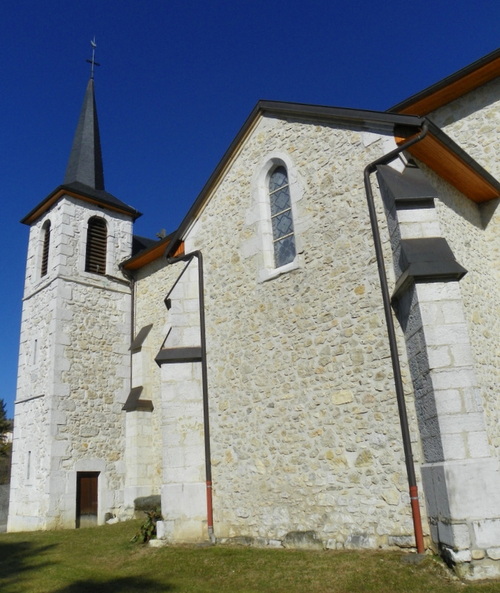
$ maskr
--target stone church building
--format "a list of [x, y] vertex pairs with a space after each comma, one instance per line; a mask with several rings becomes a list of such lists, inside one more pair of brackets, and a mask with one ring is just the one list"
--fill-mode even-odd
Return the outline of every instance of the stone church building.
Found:
[[384, 112], [262, 101], [255, 107], [177, 230], [157, 241], [134, 236], [133, 223], [140, 213], [105, 190], [93, 80], [89, 81], [64, 181], [21, 220], [30, 227], [22, 318], [9, 521], [9, 531], [67, 528], [132, 517], [137, 498], [161, 494], [160, 536], [171, 542], [238, 541], [264, 546], [303, 545], [340, 549], [402, 546], [438, 549], [472, 579], [500, 574], [500, 212], [500, 54], [500, 49]]

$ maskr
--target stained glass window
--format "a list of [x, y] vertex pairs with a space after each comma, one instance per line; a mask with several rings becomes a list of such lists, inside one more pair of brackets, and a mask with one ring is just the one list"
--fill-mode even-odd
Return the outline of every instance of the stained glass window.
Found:
[[275, 267], [280, 267], [293, 261], [296, 254], [293, 221], [291, 206], [290, 192], [287, 172], [284, 166], [278, 166], [273, 171], [270, 177], [269, 186], [269, 192], [271, 211], [271, 217], [273, 236]]

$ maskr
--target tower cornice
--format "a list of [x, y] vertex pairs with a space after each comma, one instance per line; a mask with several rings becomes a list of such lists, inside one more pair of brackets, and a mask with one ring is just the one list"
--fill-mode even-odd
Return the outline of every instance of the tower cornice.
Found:
[[31, 225], [64, 196], [68, 196], [97, 205], [112, 211], [128, 215], [134, 220], [143, 214], [130, 206], [129, 206], [111, 194], [103, 190], [96, 190], [78, 182], [60, 185], [54, 190], [41, 202], [23, 218], [20, 222], [24, 224]]

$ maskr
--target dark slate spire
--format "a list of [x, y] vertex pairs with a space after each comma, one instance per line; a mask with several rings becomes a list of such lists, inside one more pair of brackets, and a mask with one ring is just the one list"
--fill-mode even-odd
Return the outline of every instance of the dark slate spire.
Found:
[[129, 216], [134, 220], [142, 214], [138, 211], [104, 190], [104, 179], [99, 130], [95, 100], [93, 73], [95, 65], [99, 65], [94, 58], [95, 41], [91, 42], [93, 49], [92, 60], [87, 60], [92, 64], [91, 77], [87, 86], [78, 124], [76, 130], [63, 184], [59, 186], [20, 221], [25, 224], [31, 225], [46, 211], [63, 196], [69, 195], [81, 200], [96, 204], [115, 212], [120, 212]]
[[96, 190], [104, 190], [104, 176], [98, 122], [94, 91], [94, 81], [92, 77], [88, 83], [68, 163], [64, 180], [64, 185], [78, 182]]

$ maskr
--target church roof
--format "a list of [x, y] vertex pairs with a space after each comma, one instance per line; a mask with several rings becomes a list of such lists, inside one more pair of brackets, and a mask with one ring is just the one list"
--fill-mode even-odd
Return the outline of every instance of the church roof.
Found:
[[238, 149], [254, 128], [261, 117], [287, 118], [291, 120], [314, 121], [353, 127], [363, 130], [390, 133], [394, 131], [395, 126], [414, 129], [422, 124], [423, 119], [415, 116], [402, 115], [383, 112], [307, 104], [261, 100], [256, 105], [225, 153], [193, 204], [177, 230], [173, 235], [166, 252], [166, 257], [170, 257], [178, 248], [188, 230], [200, 211], [214, 186], [227, 169]]
[[104, 175], [99, 131], [97, 111], [95, 102], [94, 81], [91, 77], [88, 82], [80, 115], [74, 138], [63, 184], [69, 184], [73, 182], [78, 182], [98, 190], [104, 190]]
[[91, 187], [78, 182], [74, 182], [69, 184], [63, 184], [59, 186], [54, 190], [41, 202], [26, 215], [20, 222], [29, 225], [35, 221], [64, 195], [70, 196], [80, 200], [102, 206], [109, 210], [122, 213], [131, 216], [134, 220], [143, 214], [104, 190], [97, 190]]
[[437, 109], [500, 76], [500, 48], [447, 77], [392, 107], [387, 111], [392, 113], [409, 114], [423, 116]]
[[267, 101], [259, 101], [222, 158], [195, 201], [169, 243], [165, 254], [168, 258], [178, 249], [216, 184], [227, 169], [238, 149], [254, 128], [261, 117], [270, 117], [285, 118], [292, 120], [315, 121], [346, 126], [368, 131], [392, 133], [399, 144], [410, 136], [416, 134], [426, 121], [428, 132], [425, 138], [413, 147], [415, 156], [474, 201], [481, 202], [500, 197], [500, 183], [462, 149], [446, 134], [426, 118], [410, 114], [404, 114], [313, 105]]
[[30, 225], [64, 195], [69, 195], [78, 199], [99, 205], [111, 210], [129, 215], [134, 219], [142, 215], [136, 209], [126, 204], [111, 194], [105, 191], [104, 184], [104, 174], [98, 121], [94, 90], [94, 79], [90, 78], [86, 90], [67, 166], [63, 184], [59, 186], [23, 218], [21, 222]]
[[239, 148], [255, 127], [262, 116], [303, 121], [313, 121], [350, 127], [360, 130], [393, 134], [397, 143], [402, 143], [421, 129], [425, 121], [428, 131], [424, 138], [410, 149], [411, 153], [473, 201], [479, 203], [500, 197], [500, 183], [444, 132], [424, 115], [500, 76], [500, 50], [496, 50], [478, 61], [384, 112], [292, 103], [265, 101], [258, 102], [196, 199], [177, 230], [165, 239], [149, 247], [145, 246], [144, 250], [123, 264], [125, 268], [136, 269], [162, 255], [172, 257], [182, 251], [184, 238], [209, 198], [212, 190], [230, 165]]
[[[155, 241], [134, 235], [133, 240], [133, 254], [131, 258], [121, 263], [121, 267], [127, 270], [132, 271], [136, 270], [158, 259], [163, 256], [168, 248], [175, 233], [172, 233], [165, 237]], [[172, 255], [177, 256], [184, 254], [182, 241]]]

